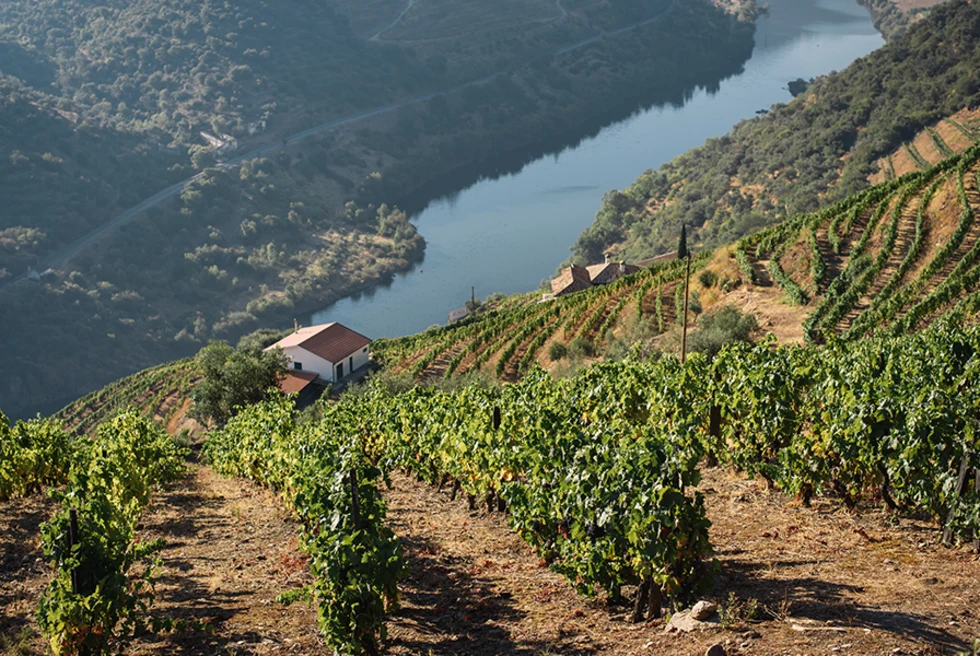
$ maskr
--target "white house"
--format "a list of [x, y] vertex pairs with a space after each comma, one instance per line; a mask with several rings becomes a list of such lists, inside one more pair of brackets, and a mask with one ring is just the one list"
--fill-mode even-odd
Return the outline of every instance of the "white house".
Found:
[[217, 136], [208, 132], [203, 131], [199, 133], [216, 154], [235, 151], [238, 149], [238, 144], [237, 139], [230, 135], [222, 133]]
[[330, 324], [301, 328], [266, 349], [281, 348], [289, 359], [289, 368], [295, 371], [316, 374], [319, 378], [329, 382], [336, 382], [369, 363], [370, 354], [369, 349], [370, 339], [336, 322]]

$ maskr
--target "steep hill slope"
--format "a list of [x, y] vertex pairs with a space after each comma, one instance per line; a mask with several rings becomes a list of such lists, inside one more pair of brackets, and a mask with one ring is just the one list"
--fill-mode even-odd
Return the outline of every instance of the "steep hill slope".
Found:
[[872, 13], [875, 26], [886, 38], [891, 39], [901, 36], [907, 29], [909, 25], [924, 17], [928, 9], [944, 0], [858, 0], [861, 4], [867, 7]]
[[837, 332], [850, 340], [876, 332], [900, 335], [919, 330], [943, 316], [972, 316], [978, 310], [980, 274], [980, 221], [975, 217], [980, 206], [980, 147], [974, 146], [962, 155], [945, 160], [938, 165], [873, 188], [828, 211], [796, 219], [779, 228], [740, 242], [734, 251], [747, 273], [757, 271], [764, 263], [772, 277], [794, 302], [813, 306], [804, 326], [807, 339], [820, 341]]
[[193, 420], [187, 416], [191, 406], [190, 393], [201, 376], [193, 358], [162, 365], [128, 376], [74, 401], [58, 412], [55, 417], [63, 422], [66, 429], [74, 435], [89, 435], [102, 423], [110, 419], [122, 410], [135, 408], [157, 421], [171, 434], [176, 434], [184, 428], [194, 428]]
[[774, 106], [767, 115], [740, 123], [729, 135], [717, 138], [654, 171], [648, 171], [626, 190], [609, 192], [594, 224], [582, 235], [575, 247], [576, 261], [597, 261], [610, 248], [634, 260], [671, 249], [682, 224], [696, 229], [702, 243], [711, 246], [728, 242], [798, 212], [813, 211], [865, 188], [879, 161], [935, 121], [980, 103], [980, 85], [975, 74], [980, 65], [980, 5], [963, 0], [956, 0], [940, 5], [908, 29], [906, 34], [840, 72], [817, 80], [791, 104]]
[[[59, 124], [14, 123], [5, 111], [0, 127], [9, 148], [37, 158], [50, 151], [66, 168], [111, 187], [87, 204], [73, 204], [71, 193], [49, 178], [20, 179], [10, 185], [15, 202], [0, 215], [0, 229], [22, 226], [43, 231], [49, 238], [27, 249], [35, 261], [166, 186], [194, 172], [187, 149], [203, 149], [202, 130], [247, 140], [254, 130], [260, 139], [265, 129], [253, 123], [265, 118], [267, 128], [288, 133], [366, 105], [383, 104], [437, 83], [415, 58], [385, 59], [381, 50], [363, 42], [349, 29], [347, 19], [328, 3], [290, 0], [273, 11], [267, 3], [254, 0], [202, 4], [184, 0], [93, 3], [13, 0], [0, 6], [0, 98], [31, 103], [40, 112], [61, 117]], [[109, 153], [126, 158], [119, 164], [106, 160]], [[33, 205], [19, 197], [33, 198]]]
[[[121, 641], [118, 651], [137, 654], [207, 649], [279, 654], [329, 649], [364, 635], [323, 620], [342, 606], [333, 590], [357, 590], [355, 609], [379, 589], [398, 591], [403, 605], [378, 604], [370, 620], [387, 653], [537, 653], [557, 647], [578, 653], [690, 655], [727, 640], [742, 652], [896, 654], [969, 653], [980, 626], [970, 604], [980, 579], [980, 466], [973, 427], [980, 394], [980, 328], [956, 326], [980, 313], [980, 145], [962, 153], [694, 259], [695, 286], [706, 306], [754, 296], [763, 305], [809, 309], [805, 334], [826, 346], [737, 345], [715, 356], [598, 363], [560, 381], [530, 367], [547, 339], [616, 334], [644, 315], [662, 331], [687, 262], [664, 262], [608, 285], [539, 304], [532, 295], [513, 297], [468, 323], [373, 345], [388, 365], [428, 382], [474, 357], [506, 381], [522, 380], [502, 387], [461, 380], [445, 389], [375, 384], [299, 418], [290, 399], [278, 397], [253, 405], [207, 439], [205, 463], [192, 459], [188, 475], [154, 495], [153, 505], [132, 530], [132, 548], [162, 537], [154, 613], [211, 625]], [[21, 654], [41, 654], [50, 640], [37, 621], [40, 593], [58, 572], [42, 559], [39, 536], [50, 558], [52, 525], [38, 526], [57, 511], [33, 483], [56, 469], [73, 481], [89, 471], [118, 472], [126, 468], [85, 459], [108, 448], [74, 449], [55, 426], [11, 427], [0, 414], [0, 470], [5, 492], [0, 498], [0, 599], [0, 644]], [[85, 433], [126, 407], [137, 407], [176, 434], [198, 373], [193, 361], [180, 361], [129, 377], [68, 407], [59, 416], [73, 434]], [[696, 598], [718, 603], [710, 632], [672, 630]], [[281, 605], [299, 586], [312, 591], [318, 614], [302, 604]], [[112, 452], [139, 452], [132, 446], [107, 443]], [[109, 479], [118, 489], [136, 478]]]
[[[980, 308], [980, 190], [980, 145], [973, 145], [962, 154], [943, 160], [936, 165], [872, 187], [820, 212], [801, 215], [732, 245], [703, 253], [693, 260], [692, 290], [697, 309], [691, 318], [694, 329], [696, 314], [729, 304], [757, 316], [761, 332], [773, 332], [782, 342], [825, 341], [832, 333], [851, 339], [882, 333], [901, 335], [921, 330], [941, 319], [972, 321]], [[402, 339], [377, 342], [374, 352], [395, 372], [405, 372], [424, 382], [447, 375], [479, 372], [508, 381], [517, 380], [534, 362], [551, 369], [550, 345], [584, 340], [598, 357], [636, 341], [657, 341], [656, 336], [674, 331], [683, 306], [683, 263], [675, 261], [626, 277], [610, 285], [576, 293], [541, 304], [528, 297], [522, 307], [495, 312], [464, 325], [453, 325]]]

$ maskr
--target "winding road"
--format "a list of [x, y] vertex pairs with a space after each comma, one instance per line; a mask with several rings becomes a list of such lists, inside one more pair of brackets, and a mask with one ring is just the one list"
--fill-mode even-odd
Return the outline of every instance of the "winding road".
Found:
[[[433, 92], [398, 103], [379, 107], [321, 124], [296, 133], [272, 144], [248, 152], [220, 164], [222, 168], [231, 169], [250, 159], [267, 156], [280, 152], [284, 147], [333, 130], [377, 116], [389, 113], [405, 107], [426, 102], [438, 96], [453, 93], [474, 86], [484, 84], [502, 75], [513, 72], [507, 69], [448, 89]], [[190, 183], [200, 178], [202, 174], [198, 174], [163, 189], [39, 262], [37, 270], [60, 269], [73, 257], [101, 238], [118, 228], [133, 221], [147, 210], [178, 195]], [[610, 32], [606, 32], [555, 51], [547, 56], [557, 56], [577, 50], [609, 37], [614, 37], [656, 22], [675, 8], [682, 0], [675, 0], [656, 16], [630, 26]], [[27, 280], [27, 272], [0, 282], [0, 288]], [[416, 1], [410, 0], [409, 7], [402, 13], [403, 17]], [[557, 0], [562, 11], [561, 0]]]
[[387, 31], [396, 26], [407, 14], [415, 4], [416, 0], [409, 0], [406, 8], [399, 14], [397, 18], [370, 38], [369, 40], [373, 42], [379, 41], [381, 36]]

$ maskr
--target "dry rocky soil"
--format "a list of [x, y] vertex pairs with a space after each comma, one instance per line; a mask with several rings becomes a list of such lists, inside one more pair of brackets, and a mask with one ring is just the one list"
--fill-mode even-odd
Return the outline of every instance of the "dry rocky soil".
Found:
[[[664, 618], [636, 625], [628, 621], [629, 609], [578, 596], [563, 578], [552, 572], [508, 527], [505, 515], [468, 510], [466, 502], [397, 474], [387, 495], [391, 525], [404, 542], [410, 570], [402, 587], [401, 607], [388, 622], [387, 653], [436, 655], [557, 654], [632, 654], [699, 655], [720, 644], [728, 655], [921, 655], [956, 654], [980, 635], [980, 558], [968, 548], [942, 548], [934, 524], [890, 517], [870, 508], [856, 515], [828, 502], [809, 508], [736, 474], [709, 469], [700, 488], [706, 499], [718, 565], [714, 586], [705, 598], [720, 603], [725, 614], [706, 629], [690, 633], [667, 631]], [[286, 606], [274, 601], [281, 592], [305, 585], [310, 579], [297, 540], [297, 526], [273, 494], [248, 482], [217, 477], [209, 468], [192, 463], [186, 479], [160, 494], [142, 524], [145, 537], [168, 540], [157, 588], [156, 613], [210, 624], [210, 630], [145, 637], [121, 648], [130, 654], [330, 654], [316, 632], [316, 612], [303, 603]], [[51, 572], [40, 558], [38, 526], [54, 507], [43, 495], [0, 504], [0, 655], [41, 654], [43, 647], [32, 612]]]

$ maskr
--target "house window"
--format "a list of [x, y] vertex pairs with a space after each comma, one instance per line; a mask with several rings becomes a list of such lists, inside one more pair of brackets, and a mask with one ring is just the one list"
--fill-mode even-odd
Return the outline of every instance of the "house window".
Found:
[[364, 347], [366, 348], [363, 348], [362, 353], [367, 353], [368, 351], [368, 347]]
[[303, 370], [303, 366], [301, 362], [294, 362], [294, 369], [298, 371], [302, 371]]

